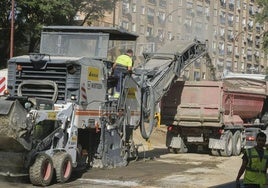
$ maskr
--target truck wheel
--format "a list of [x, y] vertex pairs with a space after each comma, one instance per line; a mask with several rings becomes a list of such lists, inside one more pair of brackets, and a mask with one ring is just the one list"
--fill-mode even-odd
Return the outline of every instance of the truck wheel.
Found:
[[188, 152], [193, 153], [197, 153], [198, 151], [198, 145], [192, 144], [188, 144], [190, 145], [186, 145], [188, 150]]
[[57, 152], [53, 157], [54, 167], [55, 165], [56, 176], [57, 182], [62, 183], [64, 183], [68, 181], [71, 176], [72, 170], [72, 161], [71, 157], [68, 153], [62, 152]]
[[221, 155], [222, 156], [226, 156], [228, 157], [232, 155], [232, 151], [233, 143], [232, 144], [233, 139], [232, 136], [233, 138], [232, 132], [228, 131], [225, 136], [225, 149], [220, 151]]
[[241, 151], [242, 142], [241, 135], [240, 131], [236, 131], [234, 135], [233, 136], [233, 142], [232, 140], [233, 144], [233, 149], [232, 153], [235, 157], [236, 156], [240, 155]]
[[51, 158], [46, 154], [41, 154], [36, 157], [35, 161], [29, 170], [29, 174], [30, 180], [33, 185], [42, 186], [46, 186], [50, 185], [51, 182], [53, 177], [53, 163]]

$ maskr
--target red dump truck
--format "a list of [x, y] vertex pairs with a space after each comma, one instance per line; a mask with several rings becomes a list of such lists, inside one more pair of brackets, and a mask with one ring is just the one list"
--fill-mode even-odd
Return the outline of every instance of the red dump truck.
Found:
[[247, 147], [247, 142], [254, 138], [247, 139], [247, 132], [265, 130], [268, 122], [267, 87], [267, 82], [263, 79], [252, 79], [248, 77], [231, 77], [220, 81], [177, 81], [170, 90], [167, 95], [162, 98], [161, 107], [161, 123], [168, 126], [166, 144], [169, 150], [175, 153], [179, 152], [196, 151], [200, 148], [206, 148], [210, 150], [212, 155], [219, 155], [224, 156], [239, 155], [244, 147]]

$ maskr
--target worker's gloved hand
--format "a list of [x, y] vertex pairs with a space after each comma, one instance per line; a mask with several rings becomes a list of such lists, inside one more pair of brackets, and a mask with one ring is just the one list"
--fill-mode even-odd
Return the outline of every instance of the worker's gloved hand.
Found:
[[132, 70], [128, 70], [127, 74], [128, 73], [130, 75], [132, 75], [133, 71], [132, 73]]

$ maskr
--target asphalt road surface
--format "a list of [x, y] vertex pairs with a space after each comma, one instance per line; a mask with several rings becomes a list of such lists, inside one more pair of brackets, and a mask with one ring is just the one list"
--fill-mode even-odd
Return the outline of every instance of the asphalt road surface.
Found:
[[[127, 187], [136, 188], [145, 187], [160, 188], [158, 187], [175, 188], [205, 188], [209, 187], [220, 188], [230, 188], [235, 187], [234, 180], [241, 164], [241, 156], [235, 157], [218, 157], [212, 156], [207, 153], [196, 153], [174, 154], [168, 153], [165, 147], [165, 132], [161, 130], [156, 130], [152, 138], [149, 143], [137, 138], [136, 142], [140, 142], [144, 145], [139, 150], [139, 160], [130, 162], [126, 167], [107, 169], [101, 169], [97, 168], [89, 169], [83, 172], [82, 171], [74, 172], [70, 182], [63, 184], [54, 184], [49, 187], [77, 187], [81, 188], [86, 187], [100, 188], [109, 187], [116, 187], [114, 188]], [[2, 177], [0, 184], [1, 187], [33, 187], [27, 178], [10, 178], [6, 179]]]

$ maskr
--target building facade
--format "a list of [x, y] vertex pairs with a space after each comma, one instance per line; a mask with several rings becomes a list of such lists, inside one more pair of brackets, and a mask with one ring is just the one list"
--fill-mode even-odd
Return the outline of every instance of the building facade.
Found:
[[[107, 24], [123, 28], [139, 35], [137, 45], [136, 54], [138, 61], [142, 61], [142, 52], [153, 52], [170, 40], [185, 41], [190, 41], [196, 39], [203, 41], [208, 40], [209, 46], [209, 54], [216, 73], [216, 78], [220, 79], [224, 70], [242, 73], [266, 73], [267, 63], [267, 57], [261, 47], [261, 37], [265, 29], [264, 25], [256, 22], [254, 15], [260, 11], [254, 0], [122, 0], [116, 4], [114, 11], [106, 16], [98, 25], [108, 26]], [[198, 80], [207, 79], [209, 74], [207, 66], [204, 62], [200, 61], [195, 63], [185, 74], [188, 79]]]

